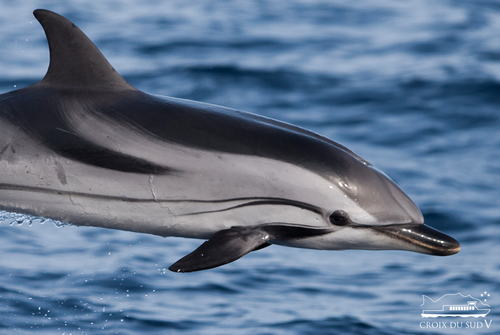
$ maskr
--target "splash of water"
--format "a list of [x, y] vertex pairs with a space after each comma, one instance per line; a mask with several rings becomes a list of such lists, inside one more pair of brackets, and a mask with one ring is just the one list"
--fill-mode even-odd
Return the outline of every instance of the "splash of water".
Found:
[[31, 227], [34, 223], [45, 224], [47, 221], [53, 224], [59, 228], [71, 225], [70, 223], [50, 219], [41, 217], [4, 211], [2, 210], [0, 213], [0, 225], [7, 224], [11, 226], [16, 225], [20, 225], [27, 224]]

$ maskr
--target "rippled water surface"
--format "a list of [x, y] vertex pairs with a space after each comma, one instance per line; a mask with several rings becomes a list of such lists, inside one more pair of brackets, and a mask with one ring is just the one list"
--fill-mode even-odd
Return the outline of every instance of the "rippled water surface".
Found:
[[[496, 334], [500, 333], [500, 8], [497, 1], [146, 1], [32, 1], [14, 2], [0, 1], [0, 93], [38, 82], [48, 67], [48, 50], [44, 33], [31, 13], [36, 8], [49, 8], [71, 19], [92, 39], [113, 65], [132, 85], [147, 92], [209, 102], [260, 114], [308, 128], [346, 145], [390, 175], [420, 207], [430, 225], [456, 237], [462, 244], [462, 252], [451, 257], [436, 257], [399, 251], [314, 251], [273, 246], [246, 256], [234, 263], [201, 273], [178, 274], [167, 271], [169, 265], [198, 246], [202, 241], [177, 238], [166, 238], [111, 230], [67, 226], [59, 228], [49, 221], [11, 223], [13, 214], [1, 212], [0, 241], [0, 334], [139, 334], [429, 334]], [[443, 295], [458, 292], [478, 298], [487, 291], [490, 311], [486, 318], [429, 320], [447, 322], [447, 328], [427, 328], [421, 315], [422, 294], [437, 299]], [[462, 329], [450, 329], [450, 321], [463, 321]]]

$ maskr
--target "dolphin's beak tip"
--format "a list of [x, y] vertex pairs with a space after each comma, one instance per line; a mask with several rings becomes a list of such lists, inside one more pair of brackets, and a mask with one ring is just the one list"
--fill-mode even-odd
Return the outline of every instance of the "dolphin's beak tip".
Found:
[[437, 243], [428, 245], [429, 251], [430, 254], [438, 256], [450, 256], [458, 253], [461, 249], [460, 243], [456, 239], [433, 228], [428, 226], [423, 225], [427, 231], [429, 239], [434, 240], [439, 242]]
[[448, 245], [440, 252], [436, 253], [436, 255], [441, 256], [450, 256], [458, 253], [461, 249], [460, 243], [453, 238], [448, 236], [449, 238], [449, 240], [447, 242]]

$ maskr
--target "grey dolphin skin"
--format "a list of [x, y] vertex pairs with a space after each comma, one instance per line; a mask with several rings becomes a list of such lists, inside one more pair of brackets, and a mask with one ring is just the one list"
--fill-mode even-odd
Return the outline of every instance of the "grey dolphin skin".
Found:
[[170, 271], [188, 272], [212, 268], [234, 261], [248, 253], [275, 244], [293, 247], [331, 250], [358, 249], [376, 250], [396, 249], [443, 256], [457, 253], [461, 247], [456, 240], [425, 225], [421, 212], [405, 193], [382, 172], [344, 146], [314, 133], [285, 123], [219, 106], [174, 98], [149, 95], [134, 88], [117, 73], [95, 46], [74, 24], [58, 14], [45, 10], [37, 10], [33, 13], [45, 30], [50, 50], [50, 65], [44, 78], [34, 85], [0, 95], [0, 209], [58, 220], [80, 226], [91, 226], [168, 236], [207, 239], [200, 247], [171, 266]]

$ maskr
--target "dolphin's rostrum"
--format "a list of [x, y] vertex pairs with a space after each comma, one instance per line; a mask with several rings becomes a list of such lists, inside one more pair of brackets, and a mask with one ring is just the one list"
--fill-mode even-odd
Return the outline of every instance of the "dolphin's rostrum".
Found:
[[170, 236], [207, 239], [200, 247], [171, 266], [171, 271], [186, 272], [213, 268], [233, 261], [252, 251], [274, 244], [296, 247], [334, 250], [349, 249], [399, 249], [437, 255], [450, 255], [459, 251], [460, 246], [454, 239], [425, 225], [421, 212], [403, 191], [383, 173], [344, 146], [306, 130], [270, 119], [218, 106], [180, 99], [150, 95], [136, 90], [117, 73], [90, 40], [72, 23], [58, 14], [45, 10], [33, 12], [44, 28], [50, 48], [50, 65], [44, 78], [35, 85], [0, 95], [0, 209], [45, 217], [84, 226], [93, 226]]

